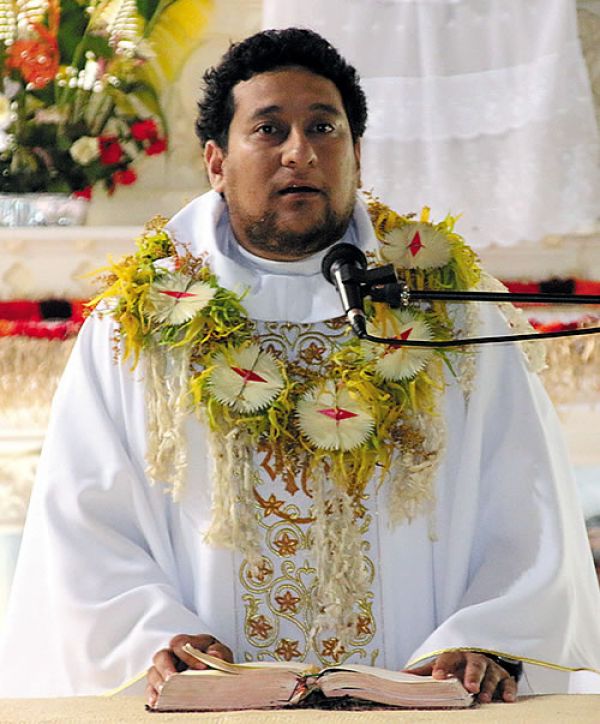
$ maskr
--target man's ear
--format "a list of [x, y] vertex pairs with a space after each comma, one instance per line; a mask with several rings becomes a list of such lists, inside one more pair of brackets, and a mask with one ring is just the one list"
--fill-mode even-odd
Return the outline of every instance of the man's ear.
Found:
[[361, 169], [361, 141], [357, 140], [354, 144], [354, 153], [356, 164], [357, 184], [357, 188], [362, 188]]
[[208, 177], [212, 188], [219, 193], [223, 193], [225, 189], [225, 181], [224, 177], [223, 166], [226, 154], [220, 146], [213, 140], [208, 140], [205, 145], [204, 152], [204, 158], [207, 170]]

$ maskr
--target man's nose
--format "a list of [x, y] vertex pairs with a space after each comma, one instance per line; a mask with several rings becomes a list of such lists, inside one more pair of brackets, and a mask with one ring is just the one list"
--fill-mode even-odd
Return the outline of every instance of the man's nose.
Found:
[[315, 151], [312, 144], [303, 131], [291, 129], [283, 145], [281, 162], [283, 166], [288, 166], [296, 168], [303, 168], [315, 165], [317, 158]]

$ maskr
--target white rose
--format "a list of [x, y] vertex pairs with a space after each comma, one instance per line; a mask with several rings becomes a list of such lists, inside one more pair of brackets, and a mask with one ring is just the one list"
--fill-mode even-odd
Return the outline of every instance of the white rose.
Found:
[[11, 120], [11, 103], [6, 95], [0, 94], [0, 129], [4, 129], [10, 124]]
[[73, 143], [70, 149], [70, 154], [76, 162], [84, 166], [89, 164], [99, 157], [99, 145], [96, 137], [83, 136]]

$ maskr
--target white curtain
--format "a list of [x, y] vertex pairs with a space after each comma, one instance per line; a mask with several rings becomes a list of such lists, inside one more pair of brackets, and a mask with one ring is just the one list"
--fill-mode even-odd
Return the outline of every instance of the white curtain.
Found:
[[264, 0], [263, 27], [307, 26], [326, 36], [359, 71], [369, 100], [370, 119], [363, 147], [363, 187], [375, 190], [381, 199], [399, 211], [418, 211], [424, 204], [431, 205], [436, 219], [450, 211], [463, 214], [458, 228], [476, 247], [494, 243], [508, 245], [553, 234], [590, 230], [599, 215], [598, 133], [589, 82], [578, 39], [575, 0], [326, 0]]

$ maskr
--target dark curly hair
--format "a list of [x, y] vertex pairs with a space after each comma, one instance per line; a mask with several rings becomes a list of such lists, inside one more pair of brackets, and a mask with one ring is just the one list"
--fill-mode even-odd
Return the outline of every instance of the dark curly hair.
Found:
[[235, 111], [232, 91], [236, 84], [249, 79], [255, 75], [288, 66], [299, 66], [332, 81], [339, 90], [349, 122], [352, 135], [355, 142], [364, 134], [367, 117], [367, 103], [356, 70], [343, 59], [337, 50], [320, 35], [310, 30], [298, 28], [289, 28], [281, 30], [264, 30], [238, 43], [231, 45], [218, 66], [208, 69], [204, 75], [204, 94], [198, 105], [199, 113], [196, 123], [196, 132], [203, 145], [210, 139], [216, 141], [221, 148], [226, 149], [229, 127]]

